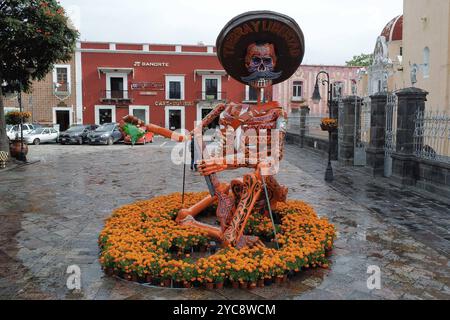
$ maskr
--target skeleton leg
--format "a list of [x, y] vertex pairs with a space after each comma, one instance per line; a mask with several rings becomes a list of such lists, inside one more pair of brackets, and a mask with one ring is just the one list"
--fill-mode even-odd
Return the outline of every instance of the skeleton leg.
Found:
[[217, 199], [217, 197], [207, 196], [209, 197], [207, 197], [190, 208], [188, 209], [182, 209], [178, 214], [176, 220], [178, 223], [182, 221], [188, 217], [188, 216], [195, 217], [214, 203]]
[[[261, 195], [262, 189], [262, 185], [255, 173], [244, 176], [244, 186], [242, 192], [242, 196], [236, 210], [233, 215], [230, 224], [225, 231], [223, 235], [223, 241], [225, 246], [234, 246], [238, 245], [245, 246], [247, 241], [241, 241], [242, 236], [248, 219], [252, 212], [255, 204]], [[256, 238], [254, 239], [243, 239], [252, 242], [257, 242]]]
[[196, 221], [192, 216], [188, 216], [183, 220], [178, 223], [183, 226], [187, 226], [200, 229], [207, 232], [208, 236], [209, 237], [220, 241], [222, 237], [222, 232], [220, 228], [216, 227]]

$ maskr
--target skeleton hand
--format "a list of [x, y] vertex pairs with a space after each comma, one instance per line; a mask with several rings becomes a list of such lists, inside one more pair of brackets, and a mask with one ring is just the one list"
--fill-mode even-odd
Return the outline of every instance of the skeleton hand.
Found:
[[224, 161], [216, 158], [217, 159], [212, 159], [204, 160], [200, 161], [199, 166], [198, 164], [199, 173], [203, 176], [210, 176], [210, 175], [224, 171], [228, 168]]
[[272, 176], [277, 174], [279, 169], [279, 162], [276, 162], [273, 158], [269, 157], [268, 158], [261, 160], [258, 164], [258, 170], [262, 176]]

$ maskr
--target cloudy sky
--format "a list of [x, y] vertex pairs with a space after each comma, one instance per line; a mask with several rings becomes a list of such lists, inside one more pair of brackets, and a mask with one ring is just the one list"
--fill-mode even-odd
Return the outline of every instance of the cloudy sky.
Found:
[[373, 52], [376, 39], [389, 20], [402, 13], [403, 0], [257, 0], [253, 1], [231, 0], [226, 1], [202, 0], [61, 0], [63, 5], [80, 31], [82, 40], [97, 41], [152, 43], [196, 44], [200, 42], [207, 44], [214, 44], [217, 36], [223, 26], [234, 16], [249, 10], [273, 10], [289, 15], [297, 21], [303, 30], [306, 40], [306, 53], [304, 63], [313, 64], [343, 64], [356, 54]]

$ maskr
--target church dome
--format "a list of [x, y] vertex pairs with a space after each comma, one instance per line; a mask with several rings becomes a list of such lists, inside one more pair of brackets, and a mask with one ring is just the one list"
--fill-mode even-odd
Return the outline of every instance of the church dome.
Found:
[[403, 40], [403, 15], [400, 15], [391, 20], [385, 27], [380, 35], [385, 37], [387, 42]]

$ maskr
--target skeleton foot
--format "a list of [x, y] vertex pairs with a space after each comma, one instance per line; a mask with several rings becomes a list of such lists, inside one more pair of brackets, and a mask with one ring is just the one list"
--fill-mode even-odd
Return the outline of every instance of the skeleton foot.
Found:
[[251, 248], [257, 246], [265, 246], [258, 237], [254, 236], [242, 236], [238, 242], [236, 246], [239, 249], [241, 249], [245, 247], [249, 247]]

